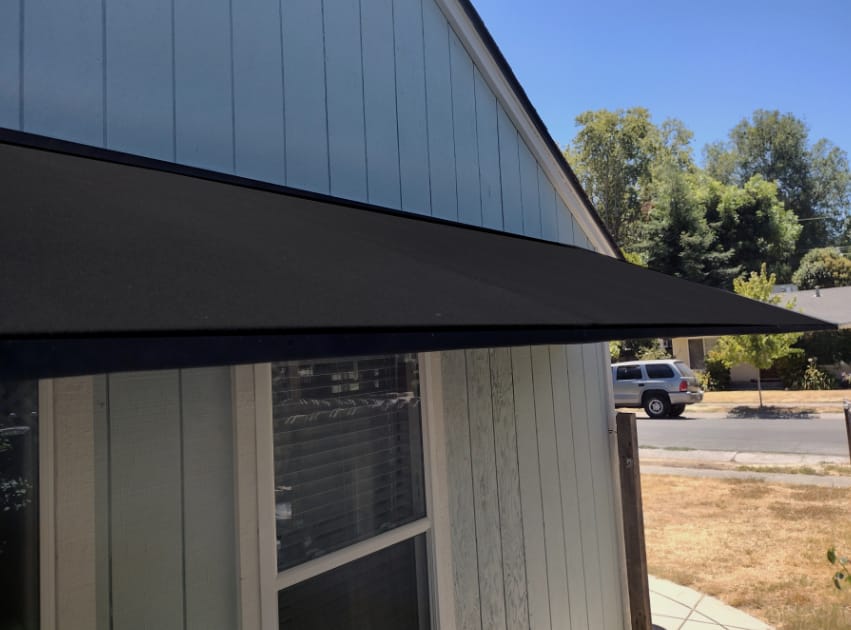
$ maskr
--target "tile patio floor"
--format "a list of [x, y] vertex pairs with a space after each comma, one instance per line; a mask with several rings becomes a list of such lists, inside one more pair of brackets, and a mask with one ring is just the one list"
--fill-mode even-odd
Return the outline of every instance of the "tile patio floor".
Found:
[[772, 630], [771, 626], [721, 602], [714, 598], [671, 582], [649, 576], [650, 600], [654, 630]]

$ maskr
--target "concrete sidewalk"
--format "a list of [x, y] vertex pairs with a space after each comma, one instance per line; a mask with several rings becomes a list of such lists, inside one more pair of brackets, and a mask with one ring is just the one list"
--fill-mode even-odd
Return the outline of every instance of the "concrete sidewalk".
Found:
[[654, 630], [711, 630], [716, 629], [739, 630], [772, 630], [772, 627], [736, 609], [726, 605], [714, 598], [665, 580], [649, 576], [651, 613]]
[[851, 476], [821, 475], [775, 472], [742, 471], [733, 469], [734, 465], [785, 467], [793, 468], [802, 466], [817, 467], [825, 464], [842, 465], [847, 466], [850, 459], [846, 456], [835, 456], [812, 454], [760, 453], [733, 451], [680, 450], [641, 448], [639, 452], [640, 456], [640, 466], [642, 474], [662, 474], [701, 477], [762, 480], [771, 483], [783, 483], [797, 485], [812, 485], [826, 487], [847, 488], [851, 487]]

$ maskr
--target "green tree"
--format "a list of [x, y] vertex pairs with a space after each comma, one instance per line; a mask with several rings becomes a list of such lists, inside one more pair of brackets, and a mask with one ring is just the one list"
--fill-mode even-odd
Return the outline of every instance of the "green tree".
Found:
[[[757, 383], [759, 395], [759, 407], [763, 408], [763, 403], [760, 374], [762, 370], [769, 368], [775, 360], [789, 354], [793, 345], [800, 337], [800, 333], [783, 333], [781, 334], [763, 334], [727, 336], [721, 337], [711, 356], [721, 361], [728, 367], [741, 363], [748, 363], [757, 368]], [[767, 274], [764, 263], [758, 272], [751, 272], [748, 278], [738, 278], [734, 280], [734, 291], [739, 295], [775, 305], [781, 305], [781, 296], [771, 292], [776, 280], [775, 274]], [[794, 301], [784, 305], [788, 308], [794, 308]]]
[[778, 111], [756, 110], [750, 120], [744, 119], [730, 131], [728, 141], [711, 144], [704, 149], [704, 156], [707, 172], [722, 183], [743, 186], [757, 174], [777, 185], [779, 197], [788, 209], [793, 210], [804, 227], [798, 246], [799, 253], [835, 242], [841, 233], [843, 223], [851, 205], [851, 174], [846, 153], [824, 138], [810, 145], [809, 131], [805, 123], [791, 114], [782, 114]]
[[778, 196], [776, 185], [756, 174], [742, 186], [722, 183], [709, 177], [702, 177], [696, 189], [696, 194], [704, 208], [706, 221], [716, 235], [719, 251], [732, 252], [727, 264], [736, 270], [733, 275], [755, 271], [764, 263], [780, 273], [785, 281], [791, 274], [791, 261], [795, 251], [795, 245], [801, 231], [801, 227], [792, 211], [786, 209]]
[[[643, 204], [649, 199], [650, 167], [663, 145], [659, 129], [652, 123], [648, 109], [638, 107], [625, 110], [610, 110], [586, 111], [575, 118], [579, 130], [564, 154], [573, 167], [583, 187], [617, 244], [628, 251], [638, 238], [635, 226], [641, 221]], [[681, 151], [684, 134], [672, 129], [669, 138]]]
[[705, 209], [696, 193], [696, 176], [683, 169], [673, 154], [653, 167], [653, 204], [644, 227], [644, 241], [639, 245], [650, 268], [672, 275], [715, 286], [727, 285], [740, 269], [730, 265], [734, 252], [720, 247], [715, 234], [706, 220]]
[[799, 266], [792, 277], [792, 281], [802, 289], [812, 289], [816, 287], [826, 288], [851, 285], [851, 259], [843, 256], [837, 248], [818, 248], [810, 251], [802, 258]]

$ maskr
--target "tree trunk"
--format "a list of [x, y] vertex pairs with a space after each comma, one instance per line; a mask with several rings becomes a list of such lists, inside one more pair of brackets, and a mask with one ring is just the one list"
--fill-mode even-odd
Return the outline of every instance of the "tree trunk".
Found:
[[761, 411], [763, 407], [763, 401], [761, 385], [761, 371], [759, 368], [757, 371], [757, 380], [759, 400], [759, 407]]

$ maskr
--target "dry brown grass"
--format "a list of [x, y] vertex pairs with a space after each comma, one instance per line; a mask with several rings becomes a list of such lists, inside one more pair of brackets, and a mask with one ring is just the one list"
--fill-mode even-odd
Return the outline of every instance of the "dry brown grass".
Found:
[[[843, 399], [851, 399], [851, 389], [836, 389], [834, 390], [799, 391], [769, 390], [763, 391], [763, 401], [766, 406], [779, 404], [808, 405], [819, 403], [826, 403], [841, 406]], [[715, 391], [705, 392], [703, 402], [705, 404], [736, 404], [754, 406], [759, 404], [758, 392], [754, 390], [737, 390], [735, 391]]]
[[783, 630], [832, 630], [851, 627], [851, 592], [836, 590], [831, 582], [832, 570], [825, 558], [826, 549], [833, 545], [847, 554], [851, 551], [851, 489], [842, 489], [770, 484], [752, 481], [646, 475], [642, 479], [648, 564], [651, 573], [714, 596]]

